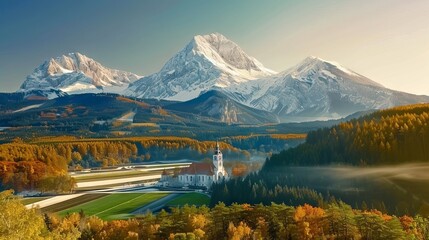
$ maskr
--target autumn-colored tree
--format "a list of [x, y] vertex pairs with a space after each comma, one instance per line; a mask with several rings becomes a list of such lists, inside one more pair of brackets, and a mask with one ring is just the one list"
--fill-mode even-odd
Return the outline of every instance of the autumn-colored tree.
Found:
[[236, 177], [244, 176], [248, 173], [248, 169], [247, 165], [246, 165], [242, 163], [238, 163], [234, 165], [233, 164], [232, 171], [232, 175]]
[[43, 192], [50, 192], [65, 193], [69, 193], [73, 191], [76, 187], [76, 180], [68, 175], [54, 175], [52, 176], [47, 176], [41, 179], [38, 184], [38, 189]]
[[228, 228], [227, 235], [228, 233], [228, 239], [233, 240], [240, 240], [251, 239], [252, 234], [252, 230], [245, 222], [241, 222], [236, 226], [231, 222], [230, 221]]
[[43, 239], [43, 234], [45, 230], [45, 226], [42, 215], [38, 214], [37, 209], [26, 209], [19, 199], [13, 195], [13, 191], [4, 191], [0, 193], [0, 239]]
[[294, 215], [294, 219], [297, 223], [298, 229], [297, 227], [299, 238], [302, 239], [311, 239], [315, 236], [323, 236], [323, 228], [321, 220], [325, 217], [325, 211], [322, 209], [317, 207], [313, 207], [307, 204], [302, 205], [297, 207]]
[[148, 161], [150, 160], [151, 156], [149, 152], [146, 152], [144, 156], [145, 160]]
[[80, 153], [76, 151], [72, 152], [71, 156], [72, 160], [77, 161], [81, 161], [82, 159], [82, 157]]

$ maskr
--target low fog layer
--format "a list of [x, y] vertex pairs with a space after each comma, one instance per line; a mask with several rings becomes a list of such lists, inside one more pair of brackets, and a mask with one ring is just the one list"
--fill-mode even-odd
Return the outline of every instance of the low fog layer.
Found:
[[429, 180], [429, 164], [424, 163], [422, 164], [411, 164], [391, 166], [379, 167], [292, 167], [288, 169], [292, 170], [296, 170], [298, 172], [306, 172], [311, 175], [313, 174], [331, 176], [331, 177], [348, 179], [346, 178], [370, 178], [374, 179], [381, 178], [395, 179], [414, 180]]

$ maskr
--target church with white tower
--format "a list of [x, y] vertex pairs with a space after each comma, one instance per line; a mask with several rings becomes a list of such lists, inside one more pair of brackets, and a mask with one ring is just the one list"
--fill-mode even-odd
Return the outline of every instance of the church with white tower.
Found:
[[221, 181], [229, 178], [228, 174], [224, 167], [223, 162], [223, 155], [220, 149], [218, 141], [216, 143], [214, 154], [212, 159], [212, 163], [207, 163], [193, 162], [190, 166], [186, 168], [182, 168], [177, 176], [169, 174], [165, 171], [162, 173], [160, 181], [158, 183], [159, 186], [168, 187], [204, 187], [208, 189], [215, 182]]
[[228, 175], [224, 168], [223, 163], [223, 155], [221, 151], [220, 152], [219, 144], [220, 143], [216, 142], [216, 146], [214, 155], [213, 156], [214, 174], [214, 176], [215, 182], [220, 180], [228, 176]]

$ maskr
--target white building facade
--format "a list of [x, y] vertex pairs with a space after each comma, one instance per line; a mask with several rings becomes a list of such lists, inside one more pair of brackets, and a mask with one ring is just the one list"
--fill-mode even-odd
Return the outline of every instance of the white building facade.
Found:
[[213, 184], [211, 183], [221, 181], [224, 179], [228, 179], [228, 174], [224, 167], [223, 162], [223, 155], [220, 149], [217, 141], [214, 154], [212, 159], [212, 163], [201, 163], [193, 162], [189, 167], [181, 169], [180, 173], [176, 176], [170, 175], [164, 171], [161, 176], [161, 179], [158, 184], [159, 186], [170, 187], [186, 187], [190, 186], [195, 187], [204, 187], [208, 189]]

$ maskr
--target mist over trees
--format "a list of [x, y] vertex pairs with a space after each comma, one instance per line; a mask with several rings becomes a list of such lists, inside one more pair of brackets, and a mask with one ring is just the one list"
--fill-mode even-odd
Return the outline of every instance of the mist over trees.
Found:
[[420, 193], [425, 191], [423, 186], [402, 181], [400, 186], [385, 177], [383, 181], [377, 181], [377, 174], [359, 178], [344, 178], [336, 177], [338, 173], [332, 170], [310, 167], [321, 166], [329, 167], [342, 166], [351, 166], [370, 167], [387, 165], [392, 166], [409, 163], [424, 163], [429, 161], [429, 104], [418, 104], [374, 112], [366, 116], [333, 126], [308, 133], [305, 143], [298, 146], [273, 155], [267, 159], [261, 171], [238, 179], [234, 179], [213, 185], [212, 206], [219, 201], [229, 204], [235, 203], [268, 204], [272, 202], [296, 206], [306, 203], [322, 207], [333, 200], [342, 200], [356, 208], [367, 209], [376, 209], [394, 214], [429, 214], [428, 205], [421, 200], [427, 198], [423, 195], [415, 196], [401, 189], [411, 187]]

